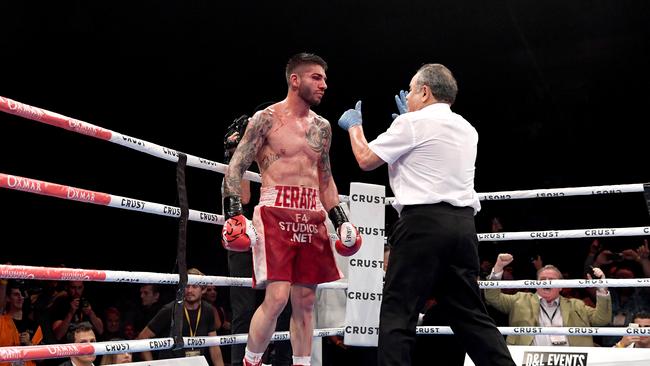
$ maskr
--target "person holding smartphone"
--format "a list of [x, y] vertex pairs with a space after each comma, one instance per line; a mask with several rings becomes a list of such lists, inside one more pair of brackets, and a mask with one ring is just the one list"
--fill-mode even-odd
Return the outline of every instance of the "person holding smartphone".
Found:
[[643, 336], [639, 334], [642, 333], [636, 330], [640, 328], [650, 327], [650, 313], [646, 312], [640, 312], [634, 315], [633, 320], [628, 326], [630, 328], [634, 328], [629, 331], [630, 335], [622, 337], [615, 345], [614, 347], [619, 348], [650, 348], [650, 336]]

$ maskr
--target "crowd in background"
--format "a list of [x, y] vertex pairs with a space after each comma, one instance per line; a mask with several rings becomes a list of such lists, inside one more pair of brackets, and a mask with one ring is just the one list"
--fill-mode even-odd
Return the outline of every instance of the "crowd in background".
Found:
[[[110, 284], [75, 281], [0, 280], [2, 315], [0, 346], [67, 343], [73, 341], [80, 325], [91, 328], [96, 341], [123, 340], [136, 339], [172, 298], [174, 286]], [[554, 266], [541, 255], [523, 257], [499, 252], [499, 243], [483, 242], [484, 250], [480, 265], [480, 279], [489, 279], [498, 271], [502, 280], [541, 279], [563, 278], [567, 279], [584, 278], [650, 278], [650, 252], [647, 239], [636, 238], [637, 243], [627, 248], [611, 245], [602, 245], [603, 240], [595, 239], [589, 242], [583, 260], [570, 266]], [[556, 299], [578, 304], [588, 320], [585, 324], [564, 324], [564, 326], [611, 326], [622, 327], [631, 325], [645, 327], [650, 325], [650, 287], [617, 287], [607, 289], [607, 305], [603, 305], [597, 288], [573, 288], [557, 289]], [[516, 303], [536, 292], [542, 298], [541, 289], [493, 289], [486, 302], [488, 310], [498, 326], [522, 326], [516, 320]], [[225, 287], [201, 286], [202, 299], [212, 306], [213, 327], [218, 335], [230, 334], [231, 311], [229, 303], [229, 288]], [[649, 337], [622, 337], [596, 336], [587, 340], [588, 345], [608, 347], [650, 347]], [[420, 325], [445, 325], [444, 317], [436, 313], [436, 302], [434, 296], [422, 307]], [[355, 347], [346, 347], [338, 336], [324, 339], [324, 347], [338, 358], [352, 357]], [[445, 345], [446, 349], [457, 349], [460, 356], [465, 353], [452, 337], [419, 337], [420, 350], [431, 342]], [[508, 337], [510, 344], [544, 344], [532, 337]], [[549, 344], [562, 345], [576, 345], [572, 339], [551, 339]], [[59, 365], [63, 360], [29, 361], [28, 364]], [[143, 360], [141, 355], [136, 354], [119, 358], [124, 362]], [[221, 347], [225, 366], [229, 364], [229, 346]], [[499, 220], [495, 218], [491, 229], [496, 232], [504, 230]], [[120, 362], [113, 356], [103, 356], [104, 362]], [[606, 319], [602, 320], [595, 314], [606, 310]], [[15, 335], [11, 331], [11, 319], [15, 325]], [[322, 364], [336, 364], [331, 358]], [[385, 250], [388, 264], [389, 246]], [[579, 345], [586, 345], [584, 336]], [[546, 326], [557, 325], [551, 321]], [[449, 358], [455, 354], [449, 351]], [[162, 337], [167, 334], [155, 334]]]

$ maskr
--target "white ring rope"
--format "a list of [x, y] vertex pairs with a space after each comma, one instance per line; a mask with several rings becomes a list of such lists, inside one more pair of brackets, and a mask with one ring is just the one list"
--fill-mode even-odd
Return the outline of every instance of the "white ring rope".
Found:
[[[562, 188], [542, 189], [524, 190], [506, 191], [482, 193], [477, 193], [480, 201], [522, 199], [579, 196], [615, 194], [644, 192], [644, 183], [630, 184], [610, 185], [596, 186], [576, 187]], [[387, 205], [393, 204], [395, 197], [386, 197], [383, 202]], [[341, 201], [346, 202], [350, 200], [350, 196], [342, 196]]]
[[[19, 116], [32, 120], [93, 137], [121, 145], [168, 161], [177, 162], [179, 152], [173, 149], [168, 148], [140, 139], [132, 137], [113, 131], [82, 121], [53, 112], [19, 102], [0, 96], [0, 111]], [[206, 159], [200, 158], [186, 153], [187, 157], [187, 165], [224, 174], [226, 169], [227, 165]], [[247, 171], [244, 175], [244, 179], [257, 182], [261, 182], [261, 178], [258, 173]]]
[[[2, 264], [0, 267], [0, 278], [15, 279], [40, 280], [71, 281], [83, 281], [106, 282], [150, 284], [177, 284], [179, 281], [179, 274], [172, 274], [145, 272], [141, 272], [81, 269], [58, 267], [45, 267], [14, 265], [6, 265]], [[245, 287], [252, 287], [252, 279], [250, 278], [215, 276], [190, 275], [188, 277], [188, 284]], [[322, 289], [342, 289], [347, 288], [347, 283], [339, 281], [318, 284], [317, 288]]]
[[[154, 339], [118, 341], [48, 345], [0, 347], [0, 362], [10, 362], [22, 360], [27, 360], [68, 357], [72, 356], [113, 354], [163, 350], [172, 348], [174, 343], [172, 338], [156, 338]], [[502, 335], [555, 335], [578, 336], [628, 336], [633, 335], [650, 336], [650, 328], [606, 327], [497, 327]], [[221, 346], [247, 343], [248, 334], [236, 334], [234, 335], [207, 337], [183, 337], [183, 342], [186, 348], [200, 348], [214, 346]], [[421, 326], [416, 328], [416, 335], [450, 335], [454, 334], [450, 326]], [[327, 328], [325, 329], [316, 329], [312, 332], [314, 337], [322, 337], [344, 334], [344, 328]], [[277, 332], [272, 335], [271, 341], [284, 341], [289, 340], [289, 332]]]
[[477, 234], [480, 241], [498, 241], [521, 240], [554, 239], [577, 238], [611, 237], [628, 236], [644, 236], [650, 234], [650, 226], [642, 227], [612, 228], [577, 229], [571, 230], [551, 230], [527, 232], [507, 232], [485, 233]]
[[629, 193], [644, 192], [644, 184], [632, 184], [612, 185], [598, 186], [576, 187], [564, 188], [544, 189], [522, 190], [482, 193], [478, 193], [479, 201], [496, 200], [526, 199], [535, 198], [544, 198], [559, 197], [574, 196], [597, 195]]
[[[57, 267], [45, 267], [14, 265], [0, 265], [0, 278], [13, 279], [70, 281], [82, 281], [154, 284], [177, 284], [179, 279], [177, 274], [164, 274], [160, 273], [81, 269]], [[612, 287], [650, 287], [650, 278], [637, 278], [633, 279], [596, 279], [588, 280], [584, 279], [540, 280], [514, 280], [478, 281], [480, 288], [567, 288]], [[252, 278], [247, 278], [212, 276], [188, 275], [188, 284], [245, 287], [252, 287]], [[335, 281], [317, 285], [318, 289], [347, 289], [347, 283], [343, 281]]]
[[[178, 151], [153, 143], [126, 135], [79, 120], [0, 96], [0, 111], [50, 125], [110, 142], [166, 160], [174, 162], [178, 162]], [[631, 193], [644, 191], [644, 184], [623, 184], [616, 185], [524, 190], [478, 193], [479, 200], [502, 200], [592, 195]], [[187, 154], [187, 165], [224, 174], [228, 165]], [[245, 171], [243, 178], [252, 181], [261, 182], [261, 176], [257, 172]], [[385, 197], [384, 204], [390, 204], [394, 201], [394, 197]], [[349, 202], [350, 196], [340, 195], [341, 202]]]
[[[174, 217], [180, 217], [180, 208], [161, 204], [78, 188], [17, 176], [0, 173], [0, 188], [5, 188], [65, 199], [160, 215]], [[497, 241], [520, 240], [577, 238], [630, 236], [644, 236], [650, 234], [650, 227], [643, 227], [579, 229], [571, 230], [552, 230], [525, 232], [511, 232], [481, 233], [477, 234], [479, 241]], [[223, 225], [224, 219], [222, 215], [194, 210], [190, 210], [189, 220], [219, 225]], [[359, 228], [363, 232], [364, 228]]]
[[527, 289], [546, 288], [581, 288], [604, 287], [650, 287], [650, 278], [633, 278], [631, 279], [594, 279], [590, 280], [584, 279], [539, 280], [507, 280], [492, 281], [488, 280], [478, 281], [480, 289], [493, 288]]
[[[641, 335], [650, 335], [650, 328], [607, 327], [549, 327], [528, 326], [524, 327], [497, 327], [501, 334], [506, 335], [556, 335], [579, 336], [618, 336]], [[421, 326], [416, 329], [416, 334], [434, 334], [449, 335], [454, 334], [450, 327], [446, 326]]]
[[[0, 173], [0, 188], [5, 188], [43, 195], [51, 196], [63, 199], [95, 204], [100, 205], [172, 217], [180, 217], [181, 209], [177, 207], [99, 192], [42, 181], [34, 179]], [[225, 218], [221, 215], [189, 209], [189, 220], [219, 225], [223, 225]]]

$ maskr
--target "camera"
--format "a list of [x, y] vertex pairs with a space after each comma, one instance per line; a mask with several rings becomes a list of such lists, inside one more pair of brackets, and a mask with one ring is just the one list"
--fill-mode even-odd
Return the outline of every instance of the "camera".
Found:
[[[236, 119], [227, 127], [226, 132], [224, 138], [224, 163], [229, 164], [230, 160], [235, 149], [241, 140], [246, 129], [249, 119], [248, 115], [243, 115]], [[238, 134], [237, 138], [233, 140], [229, 138], [236, 133]]]
[[79, 304], [80, 308], [86, 308], [90, 306], [90, 304], [86, 298], [82, 297], [80, 298], [79, 299]]
[[590, 275], [592, 279], [599, 279], [602, 277], [597, 276], [594, 271], [594, 267], [590, 265], [590, 266], [587, 267], [585, 271], [585, 274], [589, 274]]
[[[242, 115], [236, 119], [227, 127], [226, 132], [224, 138], [224, 149], [227, 151], [236, 148], [242, 138], [247, 126], [249, 119], [248, 115]], [[229, 140], [229, 137], [233, 136], [236, 132], [238, 134], [238, 138], [235, 140]]]

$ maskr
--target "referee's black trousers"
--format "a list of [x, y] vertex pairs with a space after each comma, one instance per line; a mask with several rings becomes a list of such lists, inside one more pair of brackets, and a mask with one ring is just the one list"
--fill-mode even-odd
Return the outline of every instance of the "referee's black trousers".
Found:
[[[378, 358], [379, 366], [410, 366], [416, 337], [415, 333], [418, 315], [425, 300], [433, 294], [439, 305], [449, 316], [449, 323], [455, 335], [465, 347], [474, 364], [478, 366], [497, 365], [515, 366], [503, 337], [488, 314], [482, 301], [477, 282], [479, 272], [478, 245], [472, 208], [466, 207], [460, 208], [444, 203], [406, 206], [394, 226], [390, 240], [392, 246], [386, 276], [380, 315]], [[430, 365], [438, 365], [437, 354], [444, 353], [445, 349], [430, 349]], [[421, 335], [429, 337], [439, 337], [435, 335]]]

